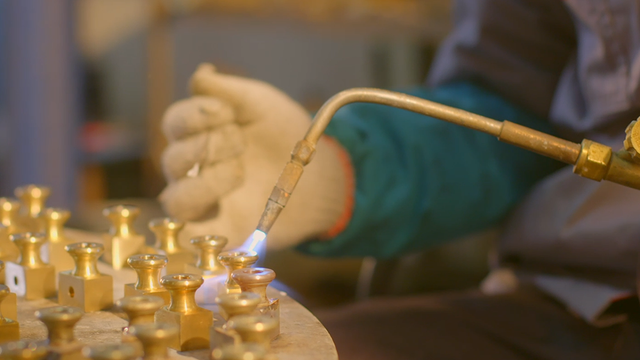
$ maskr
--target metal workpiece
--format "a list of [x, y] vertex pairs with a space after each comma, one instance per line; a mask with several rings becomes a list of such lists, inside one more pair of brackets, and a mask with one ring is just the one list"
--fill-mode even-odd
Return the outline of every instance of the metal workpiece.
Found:
[[135, 349], [131, 344], [125, 343], [119, 343], [117, 344], [112, 344], [100, 345], [88, 348], [86, 346], [83, 350], [83, 354], [87, 357], [93, 360], [137, 360], [138, 356], [136, 354]]
[[200, 307], [196, 304], [195, 297], [196, 290], [205, 282], [201, 276], [192, 274], [173, 274], [164, 276], [161, 278], [161, 285], [165, 287], [171, 294], [171, 302], [169, 306], [162, 307], [155, 315], [155, 322], [176, 325], [179, 329], [178, 336], [168, 342], [169, 347], [179, 351], [185, 351], [209, 348], [210, 340], [210, 335], [209, 331], [213, 323], [213, 313], [209, 310]]
[[267, 286], [275, 279], [276, 275], [272, 269], [257, 267], [259, 268], [246, 268], [233, 271], [232, 277], [239, 285], [242, 291], [245, 292], [254, 293], [261, 297], [258, 306], [259, 313], [274, 319], [277, 321], [277, 328], [274, 334], [274, 339], [280, 332], [280, 304], [278, 298], [269, 298], [267, 295]]
[[241, 339], [242, 343], [255, 343], [259, 344], [268, 350], [270, 347], [271, 342], [277, 335], [279, 324], [277, 320], [265, 315], [239, 315], [228, 321], [227, 325], [227, 329], [238, 334]]
[[177, 338], [179, 331], [178, 327], [174, 324], [160, 323], [137, 324], [131, 328], [131, 333], [142, 343], [143, 351], [142, 360], [169, 360], [168, 349], [167, 343], [169, 343]]
[[4, 360], [43, 360], [48, 353], [48, 348], [44, 345], [35, 342], [21, 341], [16, 341], [4, 344], [0, 347], [0, 357]]
[[131, 332], [131, 328], [136, 325], [151, 323], [153, 323], [155, 314], [164, 304], [164, 302], [162, 298], [156, 296], [146, 295], [142, 295], [140, 296], [133, 296], [125, 297], [117, 301], [117, 306], [121, 308], [128, 316], [128, 325], [122, 329], [122, 342], [130, 343], [136, 347], [136, 352], [137, 356], [142, 356], [143, 352], [143, 348], [142, 344]]
[[255, 343], [244, 343], [242, 344], [232, 344], [219, 347], [213, 350], [211, 357], [214, 360], [245, 360], [249, 359], [254, 360], [267, 360], [267, 353], [263, 346]]
[[41, 246], [46, 242], [46, 236], [42, 233], [18, 233], [10, 236], [10, 238], [20, 251], [20, 256], [16, 262], [5, 262], [5, 281], [13, 293], [28, 300], [40, 299], [55, 296], [56, 292], [55, 281], [55, 268], [51, 265], [44, 263], [41, 258], [40, 253]]
[[44, 225], [44, 230], [47, 240], [41, 249], [41, 256], [44, 262], [54, 266], [57, 272], [74, 269], [74, 263], [73, 259], [66, 250], [65, 246], [73, 243], [64, 234], [64, 225], [71, 216], [70, 210], [55, 208], [47, 208], [41, 212], [40, 217]]
[[9, 234], [17, 233], [19, 229], [19, 216], [21, 204], [17, 199], [2, 197], [0, 197], [0, 223], [8, 228]]
[[100, 273], [97, 267], [97, 260], [105, 253], [103, 244], [82, 242], [68, 245], [65, 248], [74, 261], [75, 265], [73, 270], [60, 272], [58, 279], [59, 288], [58, 291], [58, 302], [62, 305], [77, 307], [86, 312], [93, 312], [107, 309], [113, 306], [113, 278], [109, 275]]
[[195, 254], [189, 250], [185, 249], [179, 244], [178, 237], [179, 233], [184, 228], [185, 223], [176, 219], [168, 218], [157, 218], [150, 221], [148, 225], [150, 230], [155, 234], [156, 240], [155, 246], [159, 251], [160, 254], [167, 256], [168, 262], [166, 269], [166, 274], [185, 273], [185, 266], [194, 264], [195, 260]]
[[133, 255], [141, 253], [145, 247], [145, 240], [144, 236], [137, 233], [133, 227], [133, 223], [140, 213], [140, 209], [132, 205], [116, 205], [108, 207], [103, 210], [103, 215], [110, 220], [111, 226], [108, 233], [104, 235], [105, 253], [102, 260], [112, 265], [115, 270], [120, 270], [125, 265], [128, 258]]
[[[0, 261], [11, 261], [16, 262], [19, 256], [19, 249], [10, 239], [8, 228], [0, 223]], [[4, 284], [5, 279], [4, 274], [4, 264], [0, 270], [0, 284]]]
[[[6, 317], [6, 314], [0, 313], [0, 342], [16, 341], [20, 339], [20, 334], [19, 325], [16, 319], [13, 319]], [[3, 302], [11, 293], [8, 287], [4, 285], [0, 285], [0, 302]]]
[[[0, 315], [10, 319], [17, 320], [17, 297], [15, 293], [9, 292], [9, 294], [3, 296], [0, 300]], [[4, 275], [5, 263], [2, 261], [0, 261], [0, 274], [4, 284]]]
[[238, 315], [248, 315], [253, 313], [261, 302], [261, 296], [252, 292], [240, 292], [242, 293], [228, 294], [220, 294], [215, 300], [220, 309], [219, 313], [226, 321]]
[[83, 312], [78, 308], [62, 306], [40, 309], [35, 314], [38, 319], [46, 326], [48, 333], [48, 343], [50, 355], [54, 358], [60, 360], [85, 360], [86, 358], [82, 353], [82, 344], [75, 339], [74, 332], [74, 328], [77, 322], [82, 318]]
[[258, 254], [254, 251], [234, 250], [236, 251], [226, 251], [219, 254], [218, 259], [223, 266], [227, 269], [227, 278], [220, 290], [220, 293], [240, 293], [241, 291], [240, 287], [232, 277], [232, 273], [236, 270], [250, 267], [258, 261]]
[[184, 271], [187, 273], [191, 273], [200, 275], [204, 278], [209, 278], [224, 274], [226, 273], [226, 268], [219, 262], [218, 257], [221, 252], [228, 243], [228, 239], [224, 236], [208, 235], [198, 236], [190, 239], [190, 243], [197, 249], [197, 259], [195, 265], [186, 265]]
[[20, 212], [19, 221], [24, 230], [32, 232], [39, 232], [44, 230], [44, 225], [42, 221], [39, 217], [40, 213], [44, 210], [46, 202], [51, 193], [50, 188], [46, 186], [29, 184], [31, 185], [22, 186], [15, 189], [14, 194], [20, 200], [22, 204]]
[[160, 278], [162, 270], [166, 266], [168, 261], [166, 256], [158, 254], [141, 254], [132, 256], [127, 259], [127, 264], [137, 272], [137, 283], [124, 284], [124, 296], [151, 295], [162, 298], [165, 304], [169, 306], [171, 299], [170, 294], [160, 283]]

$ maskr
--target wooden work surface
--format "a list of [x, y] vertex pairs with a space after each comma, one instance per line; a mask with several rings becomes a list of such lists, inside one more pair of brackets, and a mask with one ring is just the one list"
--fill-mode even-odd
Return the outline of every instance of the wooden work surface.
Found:
[[[280, 299], [280, 308], [281, 334], [272, 344], [271, 352], [276, 355], [278, 360], [338, 360], [335, 346], [328, 332], [315, 316], [304, 307], [286, 294], [270, 287], [268, 291], [269, 296]], [[90, 346], [99, 344], [120, 342], [122, 328], [127, 325], [126, 316], [115, 308], [111, 310], [85, 314], [76, 326], [75, 331], [76, 338], [83, 343]], [[39, 309], [58, 305], [54, 299], [45, 299], [29, 301], [18, 299], [18, 319], [20, 326], [22, 339], [38, 341], [46, 339], [47, 334], [45, 326], [35, 317], [34, 312]], [[102, 273], [112, 275], [114, 279], [114, 299], [123, 298], [124, 284], [136, 282], [136, 273], [131, 269], [125, 269], [116, 271], [106, 264], [99, 262], [99, 269]], [[208, 350], [204, 350], [188, 352], [177, 352], [170, 349], [170, 354], [176, 359], [197, 359], [206, 360], [210, 359]], [[83, 237], [83, 241], [92, 241], [96, 240]], [[202, 307], [211, 308], [205, 305]]]

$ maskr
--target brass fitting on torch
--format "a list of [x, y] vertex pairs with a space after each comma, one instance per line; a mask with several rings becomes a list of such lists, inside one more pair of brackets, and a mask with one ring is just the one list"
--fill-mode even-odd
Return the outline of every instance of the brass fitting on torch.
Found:
[[356, 102], [375, 103], [394, 107], [418, 113], [492, 135], [502, 141], [574, 166], [574, 173], [596, 181], [606, 180], [640, 190], [640, 129], [634, 120], [626, 130], [627, 137], [624, 143], [625, 149], [614, 153], [610, 147], [587, 139], [578, 144], [507, 121], [499, 121], [472, 113], [409, 95], [385, 90], [369, 88], [355, 88], [340, 92], [327, 101], [317, 113], [306, 135], [293, 149], [291, 158], [280, 175], [258, 223], [257, 229], [267, 234], [286, 204], [303, 172], [303, 167], [311, 161], [317, 143], [337, 110], [345, 105]]

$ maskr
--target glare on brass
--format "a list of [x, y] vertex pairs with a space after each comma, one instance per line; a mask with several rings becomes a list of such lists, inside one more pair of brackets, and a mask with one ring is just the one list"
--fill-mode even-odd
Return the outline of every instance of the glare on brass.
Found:
[[261, 302], [261, 296], [252, 292], [241, 292], [243, 293], [227, 294], [221, 294], [214, 300], [221, 308], [220, 314], [227, 320], [232, 318], [237, 315], [242, 315], [251, 314]]
[[250, 267], [258, 261], [258, 254], [253, 251], [242, 251], [240, 250], [236, 251], [226, 251], [221, 253], [218, 257], [219, 261], [227, 268], [227, 280], [224, 282], [228, 293], [240, 293], [241, 291], [239, 286], [232, 277], [232, 274], [234, 270]]
[[[0, 313], [0, 342], [16, 341], [20, 339], [19, 325], [16, 319], [10, 319], [5, 317], [4, 318], [5, 314]], [[4, 285], [0, 285], [0, 302], [2, 302], [6, 297], [10, 295], [10, 291], [8, 287]]]
[[55, 267], [57, 272], [74, 269], [74, 261], [64, 247], [72, 242], [64, 236], [64, 225], [69, 219], [71, 214], [69, 210], [56, 208], [47, 208], [41, 212], [40, 217], [43, 221], [46, 236], [48, 241], [43, 250], [42, 255], [43, 261]]
[[7, 360], [37, 360], [44, 359], [48, 352], [48, 348], [35, 342], [19, 341], [15, 341], [1, 346], [0, 349], [0, 358]]
[[263, 346], [255, 343], [243, 343], [245, 344], [228, 345], [214, 349], [211, 356], [213, 360], [265, 360], [267, 355], [266, 351]]
[[131, 268], [135, 270], [137, 274], [137, 283], [125, 284], [124, 291], [124, 296], [149, 295], [153, 295], [162, 298], [167, 306], [170, 302], [170, 294], [160, 283], [160, 273], [167, 263], [167, 256], [156, 254], [141, 254], [135, 255], [128, 258], [127, 262]]
[[197, 260], [195, 266], [191, 265], [187, 265], [184, 272], [198, 274], [206, 278], [220, 275], [226, 273], [225, 267], [219, 262], [218, 257], [223, 248], [227, 245], [228, 240], [225, 236], [207, 235], [191, 238], [190, 242], [197, 250]]
[[193, 264], [195, 260], [194, 253], [181, 247], [178, 240], [178, 236], [180, 232], [184, 227], [185, 223], [176, 219], [168, 218], [158, 218], [150, 221], [148, 225], [150, 230], [155, 234], [156, 240], [156, 248], [159, 249], [161, 254], [166, 255], [168, 260], [167, 269], [167, 274], [181, 273], [185, 271], [185, 266]]
[[41, 233], [19, 233], [9, 236], [15, 245], [16, 244], [20, 252], [17, 262], [7, 262], [5, 265], [5, 271], [6, 283], [13, 293], [28, 300], [39, 299], [54, 296], [56, 292], [55, 283], [55, 271], [54, 267], [43, 262], [40, 255], [40, 249], [46, 241], [45, 235]]
[[167, 360], [169, 359], [167, 343], [173, 341], [178, 335], [179, 330], [177, 326], [173, 324], [161, 323], [147, 323], [135, 325], [131, 329], [131, 333], [139, 339], [143, 347], [143, 360]]
[[139, 216], [140, 210], [138, 207], [131, 205], [116, 205], [108, 207], [103, 210], [103, 215], [109, 219], [111, 224], [108, 234], [105, 235], [105, 253], [103, 260], [111, 265], [114, 269], [119, 270], [125, 265], [128, 258], [135, 254], [139, 254], [145, 246], [145, 238], [136, 232], [133, 226], [134, 220]]
[[46, 325], [48, 332], [48, 344], [53, 358], [64, 360], [71, 360], [82, 359], [82, 345], [74, 338], [74, 328], [76, 324], [82, 317], [83, 313], [80, 309], [72, 307], [59, 306], [38, 310], [35, 314], [38, 319]]

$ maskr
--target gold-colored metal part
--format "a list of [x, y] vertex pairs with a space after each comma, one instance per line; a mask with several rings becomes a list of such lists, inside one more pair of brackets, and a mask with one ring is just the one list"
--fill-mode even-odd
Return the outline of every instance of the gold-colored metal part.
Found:
[[238, 315], [247, 315], [253, 313], [261, 302], [261, 296], [252, 292], [241, 292], [243, 293], [227, 294], [222, 294], [216, 297], [215, 301], [220, 307], [220, 313], [225, 320], [228, 320]]
[[75, 267], [73, 259], [65, 249], [65, 247], [73, 242], [64, 236], [64, 225], [70, 217], [71, 213], [67, 209], [52, 208], [48, 208], [41, 212], [40, 216], [43, 220], [47, 242], [41, 249], [41, 256], [44, 262], [54, 266], [57, 272], [71, 270]]
[[15, 262], [7, 262], [5, 265], [5, 281], [13, 293], [28, 300], [40, 299], [55, 296], [56, 291], [55, 284], [55, 271], [54, 267], [43, 262], [40, 255], [40, 248], [46, 241], [45, 235], [41, 233], [18, 233], [10, 236], [11, 240], [16, 244], [20, 251], [19, 259]]
[[195, 261], [195, 255], [190, 251], [181, 247], [178, 240], [178, 234], [185, 227], [185, 222], [170, 218], [158, 218], [150, 221], [148, 225], [150, 230], [155, 234], [156, 240], [156, 246], [161, 254], [165, 255], [168, 259], [167, 270], [167, 274], [184, 273], [186, 265], [192, 265]]
[[[20, 339], [19, 325], [15, 318], [12, 319], [5, 317], [0, 312], [0, 342], [16, 341]], [[6, 297], [10, 295], [10, 291], [8, 287], [4, 285], [0, 285], [0, 302], [2, 302]]]
[[131, 344], [125, 343], [120, 343], [118, 344], [112, 344], [96, 346], [97, 347], [85, 348], [83, 350], [83, 354], [93, 360], [134, 360], [138, 358], [135, 352], [135, 348]]
[[128, 258], [133, 255], [141, 253], [145, 246], [145, 238], [134, 230], [133, 223], [140, 213], [140, 209], [132, 205], [117, 205], [108, 207], [103, 210], [103, 215], [109, 219], [112, 224], [108, 234], [105, 235], [105, 253], [103, 260], [111, 265], [114, 269], [119, 270], [125, 265]]
[[277, 328], [274, 333], [274, 337], [280, 333], [280, 304], [278, 299], [274, 298], [268, 298], [267, 293], [267, 286], [275, 279], [276, 275], [274, 271], [267, 268], [258, 267], [256, 268], [246, 268], [233, 271], [232, 278], [240, 285], [242, 292], [250, 292], [259, 295], [261, 300], [258, 306], [258, 310], [261, 314], [277, 320]]
[[199, 307], [195, 301], [195, 291], [205, 282], [201, 276], [190, 274], [174, 274], [162, 277], [161, 283], [171, 294], [171, 302], [169, 306], [162, 307], [155, 315], [155, 322], [177, 325], [179, 329], [178, 336], [173, 340], [168, 342], [169, 347], [179, 351], [185, 351], [209, 348], [209, 330], [213, 323], [213, 313], [209, 310]]
[[263, 346], [255, 343], [244, 343], [246, 344], [228, 345], [214, 349], [211, 356], [212, 360], [266, 360], [267, 353]]
[[41, 360], [47, 355], [48, 349], [47, 347], [34, 342], [20, 341], [16, 341], [3, 345], [0, 349], [0, 357], [4, 360]]
[[178, 336], [179, 329], [176, 325], [164, 323], [149, 323], [145, 324], [139, 324], [132, 327], [131, 332], [142, 343], [144, 356], [141, 358], [144, 360], [167, 360], [169, 359], [167, 343], [174, 341]]
[[133, 296], [125, 297], [117, 301], [117, 305], [127, 314], [129, 321], [128, 325], [122, 329], [122, 342], [126, 342], [130, 343], [136, 347], [136, 352], [137, 356], [143, 356], [143, 348], [142, 344], [131, 332], [131, 327], [142, 324], [153, 323], [155, 313], [165, 304], [162, 298], [156, 296], [146, 295], [142, 295], [140, 296]]
[[48, 343], [52, 357], [59, 360], [85, 360], [86, 358], [82, 353], [82, 344], [75, 339], [74, 334], [74, 328], [76, 324], [82, 317], [83, 313], [79, 308], [59, 306], [38, 310], [35, 314], [42, 323], [47, 327], [48, 333]]
[[205, 235], [192, 238], [190, 242], [197, 250], [197, 260], [195, 265], [187, 265], [185, 268], [185, 272], [201, 275], [205, 278], [209, 278], [224, 274], [226, 273], [226, 268], [219, 262], [218, 257], [222, 250], [228, 244], [228, 240], [225, 236]]
[[233, 271], [239, 269], [250, 267], [258, 261], [258, 253], [252, 251], [235, 250], [237, 251], [228, 251], [220, 253], [218, 259], [227, 270], [227, 278], [224, 284], [226, 294], [227, 293], [240, 293], [241, 291], [240, 286], [233, 280], [232, 275]]
[[[0, 198], [0, 260], [5, 261], [11, 261], [15, 262], [19, 256], [19, 250], [15, 244], [10, 239], [10, 235], [17, 232], [17, 213], [20, 206], [19, 202], [4, 198]], [[0, 284], [4, 284], [4, 274], [0, 274]]]
[[21, 204], [17, 199], [2, 197], [0, 197], [0, 223], [8, 228], [10, 234], [18, 232], [19, 228], [19, 220]]
[[273, 335], [277, 330], [279, 325], [277, 321], [269, 316], [261, 315], [237, 315], [227, 323], [227, 328], [232, 331], [235, 331], [240, 337], [243, 343], [256, 343], [262, 345], [267, 351], [270, 347], [271, 340], [275, 337]]
[[134, 269], [138, 275], [138, 279], [136, 283], [124, 284], [124, 296], [149, 295], [161, 297], [166, 305], [170, 304], [171, 298], [169, 293], [160, 283], [160, 275], [162, 270], [167, 264], [167, 257], [159, 254], [142, 254], [130, 256], [127, 261], [130, 267]]
[[66, 246], [66, 250], [74, 260], [75, 265], [73, 270], [60, 272], [59, 279], [58, 302], [62, 305], [73, 306], [81, 309], [86, 312], [91, 312], [98, 311], [110, 308], [113, 304], [113, 279], [110, 275], [102, 274], [98, 271], [97, 264], [98, 259], [104, 252], [104, 246], [101, 244], [84, 242], [71, 244]]
[[[0, 314], [6, 318], [17, 320], [17, 297], [15, 293], [10, 293], [3, 297], [5, 298], [0, 299]], [[0, 260], [0, 273], [2, 277], [4, 283], [4, 273], [5, 263]]]
[[631, 158], [637, 161], [640, 160], [640, 127], [637, 127], [637, 120], [633, 120], [628, 126], [625, 131], [626, 135], [624, 142], [623, 141], [624, 148], [629, 154]]
[[40, 232], [44, 230], [44, 225], [39, 217], [40, 213], [44, 210], [46, 201], [50, 195], [51, 191], [49, 187], [31, 184], [31, 185], [22, 186], [15, 189], [15, 196], [22, 201], [20, 220], [22, 227], [23, 225], [24, 230], [32, 232]]
[[606, 176], [612, 155], [612, 150], [610, 147], [585, 139], [582, 143], [582, 147], [580, 155], [574, 167], [574, 173], [587, 178], [597, 181], [601, 181]]

